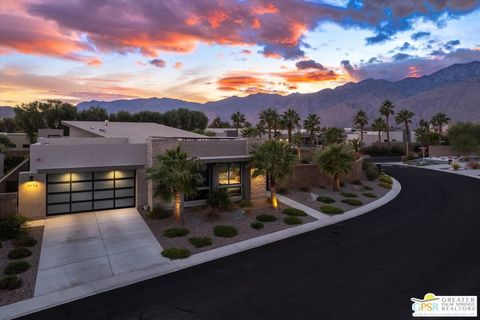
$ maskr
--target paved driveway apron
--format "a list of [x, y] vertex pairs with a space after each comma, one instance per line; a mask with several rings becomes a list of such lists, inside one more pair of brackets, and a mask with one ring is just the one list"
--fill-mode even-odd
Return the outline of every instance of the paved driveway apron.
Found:
[[107, 278], [127, 272], [149, 268], [168, 262], [169, 260], [161, 256], [161, 247], [135, 208], [121, 209], [58, 216], [46, 219], [40, 261], [35, 290], [35, 296], [43, 295], [72, 287]]

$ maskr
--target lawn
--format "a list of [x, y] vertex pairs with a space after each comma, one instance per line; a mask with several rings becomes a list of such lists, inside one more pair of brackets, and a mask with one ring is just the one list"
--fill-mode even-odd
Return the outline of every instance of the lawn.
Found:
[[[269, 207], [266, 202], [261, 201], [253, 202], [251, 207], [244, 207], [242, 208], [237, 205], [230, 211], [220, 211], [215, 219], [209, 219], [210, 208], [206, 206], [186, 208], [182, 211], [183, 224], [176, 224], [171, 216], [163, 219], [153, 219], [148, 217], [148, 213], [140, 211], [147, 224], [163, 248], [180, 248], [190, 250], [191, 254], [209, 250], [278, 231], [296, 226], [299, 224], [287, 224], [291, 220], [283, 221], [290, 216], [282, 212], [286, 207], [280, 203], [280, 209], [276, 210]], [[307, 215], [297, 217], [302, 224], [315, 221], [313, 217]], [[183, 230], [178, 229], [188, 229], [188, 234]]]

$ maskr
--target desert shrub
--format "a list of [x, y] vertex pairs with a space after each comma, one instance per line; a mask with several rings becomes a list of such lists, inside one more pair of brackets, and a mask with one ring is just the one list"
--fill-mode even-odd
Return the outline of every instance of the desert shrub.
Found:
[[7, 265], [4, 270], [4, 273], [8, 275], [18, 274], [26, 271], [30, 268], [30, 264], [26, 261], [14, 261], [16, 262], [12, 262]]
[[363, 202], [357, 199], [347, 198], [349, 199], [343, 199], [342, 202], [352, 206], [358, 206], [363, 205]]
[[300, 191], [305, 192], [310, 192], [311, 190], [311, 188], [307, 186], [303, 186], [299, 188]]
[[281, 187], [277, 189], [277, 193], [284, 195], [289, 193], [288, 189], [285, 187]]
[[164, 236], [169, 238], [180, 237], [186, 236], [189, 232], [189, 230], [185, 228], [169, 228], [164, 231]]
[[209, 237], [204, 236], [202, 237], [192, 237], [188, 240], [190, 243], [191, 244], [197, 248], [199, 248], [212, 245], [212, 239]]
[[401, 146], [394, 145], [390, 147], [376, 144], [366, 147], [364, 147], [363, 152], [370, 155], [371, 156], [402, 156], [405, 154], [404, 148]]
[[370, 192], [365, 192], [364, 191], [363, 196], [370, 198], [377, 198], [377, 197], [374, 193]]
[[242, 200], [238, 203], [239, 207], [243, 208], [248, 207], [246, 208], [251, 207], [253, 206], [253, 205], [251, 201], [249, 200]]
[[340, 194], [345, 197], [350, 198], [354, 198], [359, 197], [356, 194], [348, 192], [341, 192]]
[[480, 169], [480, 162], [473, 160], [469, 160], [468, 164], [467, 164], [470, 169], [475, 169], [473, 170]]
[[260, 222], [272, 222], [276, 220], [277, 219], [274, 215], [266, 214], [260, 214], [262, 215], [257, 215], [256, 220]]
[[0, 279], [0, 289], [5, 290], [13, 290], [19, 288], [22, 284], [22, 280], [16, 276], [14, 275], [8, 275], [10, 276], [6, 276]]
[[185, 248], [182, 248], [173, 247], [165, 249], [161, 252], [162, 256], [163, 256], [172, 260], [177, 259], [182, 259], [187, 258], [191, 255], [191, 251]]
[[332, 198], [327, 196], [318, 196], [317, 198], [317, 202], [318, 201], [325, 203], [334, 203], [335, 201], [336, 200]]
[[26, 224], [27, 220], [25, 217], [18, 215], [8, 215], [0, 219], [0, 240], [8, 240], [17, 238], [25, 234], [26, 230]]
[[303, 223], [303, 222], [299, 217], [295, 216], [288, 216], [283, 219], [284, 222], [289, 225], [298, 225]]
[[379, 181], [382, 182], [390, 184], [393, 184], [393, 181], [391, 177], [386, 175], [380, 175], [379, 177]]
[[9, 259], [19, 259], [27, 257], [33, 254], [32, 253], [28, 248], [20, 247], [19, 247], [11, 250], [7, 255]]
[[233, 205], [229, 197], [227, 192], [223, 189], [219, 189], [210, 193], [210, 197], [208, 201], [209, 206], [214, 209], [223, 210], [224, 210], [228, 211], [233, 209]]
[[362, 189], [364, 191], [369, 191], [373, 190], [373, 188], [369, 186], [364, 185]]
[[236, 236], [238, 233], [237, 229], [235, 227], [227, 225], [218, 225], [213, 228], [214, 234], [215, 236], [219, 237], [230, 238]]
[[151, 219], [163, 220], [168, 218], [172, 215], [171, 212], [159, 207], [154, 207], [151, 212], [148, 213], [147, 217]]
[[285, 208], [283, 211], [283, 213], [288, 215], [289, 216], [306, 216], [307, 214], [302, 210], [294, 208]]
[[339, 214], [344, 213], [344, 210], [338, 207], [337, 207], [330, 205], [324, 205], [320, 207], [320, 211], [323, 213], [330, 214]]
[[392, 189], [392, 184], [391, 184], [384, 182], [380, 182], [379, 185], [380, 186], [387, 189]]
[[36, 245], [38, 241], [31, 236], [22, 236], [14, 240], [13, 245], [16, 247], [32, 247]]
[[254, 222], [252, 222], [251, 225], [252, 228], [258, 230], [264, 228], [264, 227], [263, 223], [256, 221]]
[[378, 169], [374, 164], [368, 163], [365, 168], [364, 171], [366, 178], [371, 181], [377, 179], [379, 175], [379, 173]]
[[460, 168], [460, 164], [458, 162], [454, 161], [455, 162], [452, 162], [451, 166], [454, 171], [458, 171]]

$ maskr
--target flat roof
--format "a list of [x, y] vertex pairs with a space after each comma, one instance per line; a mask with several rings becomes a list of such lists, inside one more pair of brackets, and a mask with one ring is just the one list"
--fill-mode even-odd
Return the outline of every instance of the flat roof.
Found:
[[72, 127], [86, 131], [99, 136], [111, 138], [124, 137], [128, 138], [130, 142], [139, 143], [145, 143], [146, 139], [150, 137], [179, 138], [206, 138], [206, 136], [199, 134], [159, 124], [155, 123], [133, 122], [108, 122], [108, 123], [101, 121], [61, 121], [65, 126]]

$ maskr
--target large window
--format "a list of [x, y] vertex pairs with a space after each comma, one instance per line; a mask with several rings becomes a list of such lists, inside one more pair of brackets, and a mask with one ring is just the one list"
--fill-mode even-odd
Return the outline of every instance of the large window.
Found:
[[202, 181], [201, 185], [198, 189], [197, 187], [197, 191], [196, 195], [188, 197], [185, 197], [184, 201], [191, 201], [208, 200], [210, 195], [210, 177], [209, 179], [210, 173], [209, 167], [207, 164], [203, 164], [200, 170], [200, 173], [202, 177]]
[[219, 188], [226, 190], [227, 194], [232, 197], [241, 196], [241, 163], [228, 163], [226, 164], [222, 164], [218, 165], [218, 180]]

